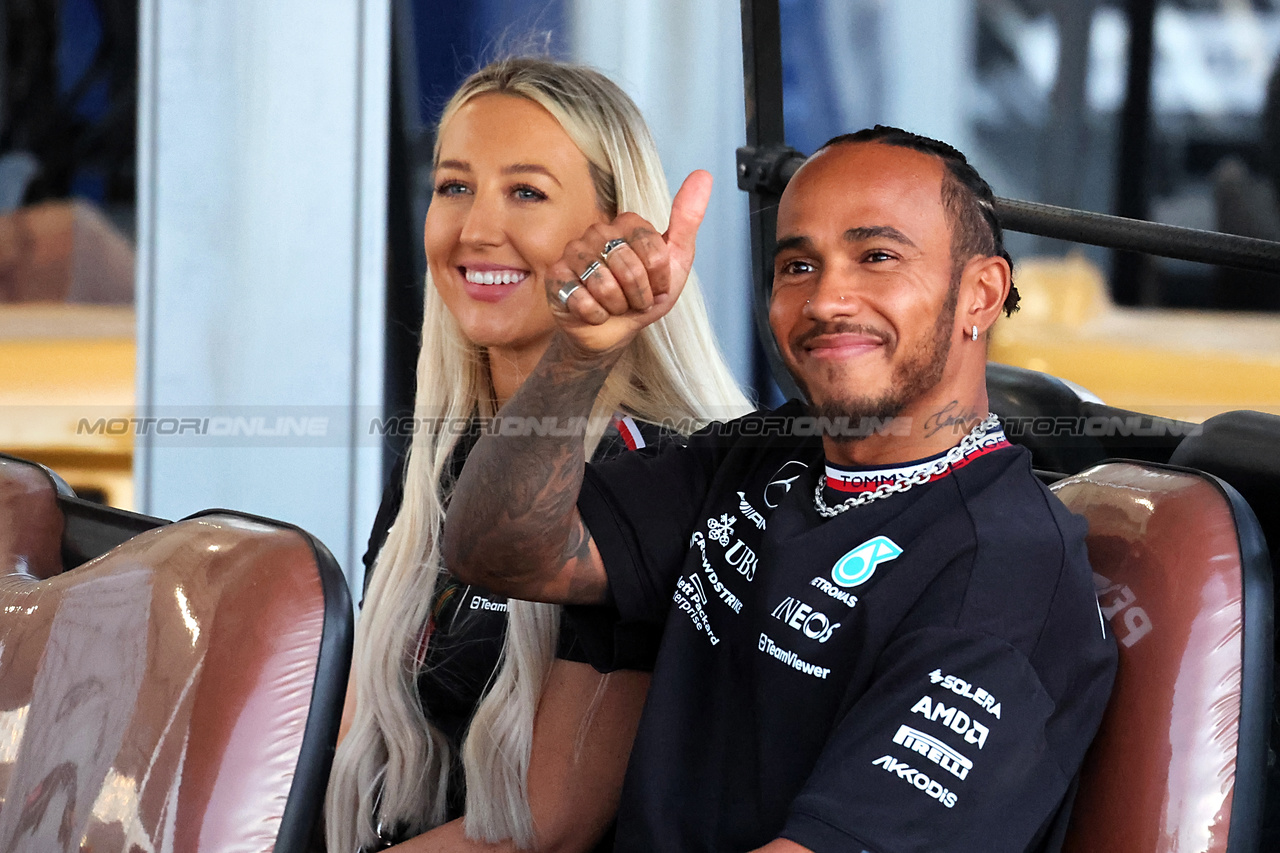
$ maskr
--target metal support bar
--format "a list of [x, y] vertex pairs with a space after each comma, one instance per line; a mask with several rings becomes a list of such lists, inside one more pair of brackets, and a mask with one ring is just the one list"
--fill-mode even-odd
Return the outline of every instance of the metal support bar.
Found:
[[757, 195], [780, 196], [787, 183], [807, 158], [800, 152], [788, 146], [775, 144], [757, 148], [750, 146], [738, 148], [736, 161], [739, 189]]
[[[996, 197], [996, 211], [1004, 229], [1109, 248], [1264, 272], [1280, 273], [1280, 243], [1265, 240], [1077, 210], [1039, 203]], [[739, 188], [777, 198], [805, 159], [803, 154], [786, 146], [748, 147], [737, 149]], [[762, 292], [767, 302], [768, 285]]]
[[[1120, 118], [1120, 132], [1114, 210], [1121, 217], [1144, 220], [1148, 217], [1152, 80], [1156, 0], [1128, 0], [1126, 11], [1129, 33], [1127, 59], [1126, 95]], [[1121, 253], [1115, 257], [1111, 278], [1112, 296], [1119, 305], [1136, 305], [1150, 300], [1151, 269], [1148, 260], [1139, 255]]]
[[[415, 74], [412, 11], [408, 4], [398, 2], [392, 5], [388, 157], [387, 245], [387, 272], [384, 319], [384, 376], [383, 415], [387, 420], [413, 415], [416, 371], [423, 314], [425, 264], [418, 257], [422, 252], [421, 231], [415, 224], [413, 205], [414, 172], [410, 131], [412, 110], [417, 110], [417, 99], [405, 93], [417, 93], [411, 75]], [[383, 480], [392, 470], [397, 460], [407, 456], [411, 438], [407, 432], [392, 430], [383, 440]]]
[[[774, 152], [786, 149], [782, 91], [782, 64], [778, 0], [741, 0], [746, 134], [747, 148], [739, 150]], [[800, 395], [784, 367], [769, 325], [767, 308], [772, 280], [772, 259], [776, 228], [776, 207], [785, 179], [778, 184], [779, 175], [761, 175], [764, 179], [744, 187], [749, 193], [749, 222], [753, 283], [753, 316], [760, 348], [754, 368], [756, 390], [763, 391], [771, 375], [787, 397]], [[744, 164], [740, 154], [738, 162], [739, 185], [743, 186], [744, 175], [755, 175], [753, 162]]]
[[1076, 210], [1032, 202], [995, 198], [996, 211], [1005, 229], [1116, 249], [1256, 271], [1280, 273], [1280, 243], [1271, 241]]

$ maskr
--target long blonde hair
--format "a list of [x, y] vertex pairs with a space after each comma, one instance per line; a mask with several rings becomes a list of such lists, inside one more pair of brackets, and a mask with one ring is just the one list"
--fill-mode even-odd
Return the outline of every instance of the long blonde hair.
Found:
[[[404, 826], [417, 835], [445, 821], [451, 759], [449, 741], [423, 712], [417, 691], [416, 651], [441, 573], [439, 538], [450, 487], [448, 468], [458, 440], [457, 430], [420, 430], [414, 436], [407, 464], [403, 503], [377, 559], [356, 635], [354, 658], [356, 710], [352, 726], [336, 755], [326, 801], [326, 834], [329, 853], [346, 853], [375, 841], [374, 802], [381, 788], [378, 817], [384, 824]], [[541, 105], [558, 121], [589, 162], [599, 206], [609, 216], [632, 210], [665, 230], [671, 201], [655, 145], [637, 107], [619, 87], [593, 69], [548, 60], [519, 58], [495, 62], [468, 78], [442, 111], [441, 128], [469, 99], [488, 92], [518, 95]], [[499, 668], [468, 729], [461, 751], [466, 783], [466, 835], [485, 841], [512, 839], [523, 848], [536, 840], [525, 785], [537, 703], [556, 648], [560, 612], [557, 606], [510, 601], [506, 639]], [[678, 423], [689, 431], [711, 420], [735, 417], [749, 408], [715, 344], [697, 281], [692, 275], [679, 301], [664, 319], [643, 331], [611, 373], [597, 401], [585, 440], [588, 454], [596, 447], [612, 413], [621, 409], [644, 421]], [[417, 423], [456, 423], [495, 415], [494, 396], [484, 352], [465, 338], [428, 276], [414, 415]]]

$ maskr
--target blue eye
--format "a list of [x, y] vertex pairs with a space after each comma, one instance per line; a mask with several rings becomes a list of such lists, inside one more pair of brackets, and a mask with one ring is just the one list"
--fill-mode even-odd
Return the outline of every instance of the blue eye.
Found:
[[457, 181], [443, 181], [436, 186], [435, 191], [435, 195], [448, 196], [459, 195], [465, 193], [467, 189], [464, 184]]
[[514, 188], [513, 192], [517, 199], [521, 201], [539, 201], [544, 200], [548, 197], [539, 190], [529, 186], [522, 185]]

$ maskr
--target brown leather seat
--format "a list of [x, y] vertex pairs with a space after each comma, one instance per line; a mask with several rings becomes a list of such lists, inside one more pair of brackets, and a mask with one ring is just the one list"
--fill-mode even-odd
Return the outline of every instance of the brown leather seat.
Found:
[[[0, 583], [0, 850], [91, 849], [109, 851], [292, 851], [305, 849], [322, 802], [350, 661], [352, 610], [344, 579], [325, 547], [298, 528], [221, 510], [143, 532], [78, 568], [37, 579], [7, 558]], [[26, 527], [33, 518], [53, 524], [46, 493], [32, 485], [31, 500], [13, 499], [0, 468], [0, 541], [48, 562], [52, 527]]]
[[[1204, 471], [1225, 480], [1247, 500], [1257, 517], [1267, 541], [1273, 567], [1280, 565], [1280, 455], [1275, 451], [1280, 445], [1280, 417], [1255, 411], [1231, 411], [1209, 418], [1201, 426], [1200, 432], [1186, 437], [1171, 456], [1170, 463]], [[1280, 761], [1270, 766], [1267, 785], [1268, 797], [1264, 818], [1262, 850], [1280, 850]], [[1271, 743], [1280, 745], [1280, 720], [1272, 716]]]
[[1089, 521], [1088, 545], [1101, 607], [1117, 636], [1120, 658], [1115, 687], [1098, 735], [1086, 759], [1064, 849], [1074, 851], [1232, 851], [1258, 850], [1271, 701], [1272, 609], [1270, 566], [1257, 522], [1247, 504], [1225, 483], [1201, 472], [1143, 463], [1106, 463], [1053, 485], [1058, 497]]
[[72, 489], [56, 473], [37, 463], [0, 453], [0, 573], [25, 565], [27, 573], [39, 578], [47, 578], [87, 562], [139, 533], [169, 523], [165, 520], [107, 506], [77, 497]]
[[62, 572], [61, 547], [64, 523], [62, 513], [57, 504], [58, 483], [39, 465], [0, 455], [0, 561], [0, 571], [6, 573], [21, 571], [38, 578], [50, 577]]

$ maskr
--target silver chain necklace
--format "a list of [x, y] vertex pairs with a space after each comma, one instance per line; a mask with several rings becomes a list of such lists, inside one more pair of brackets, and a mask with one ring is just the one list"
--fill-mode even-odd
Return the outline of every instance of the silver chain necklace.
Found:
[[906, 476], [893, 478], [871, 490], [857, 494], [830, 508], [822, 498], [826, 475], [820, 476], [815, 492], [815, 508], [822, 517], [832, 518], [852, 508], [864, 505], [881, 498], [909, 490], [912, 486], [927, 482], [937, 475], [945, 472], [975, 449], [988, 433], [1000, 426], [995, 413], [991, 413], [942, 457]]

